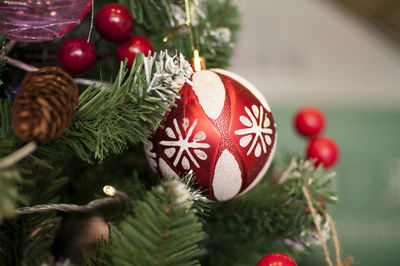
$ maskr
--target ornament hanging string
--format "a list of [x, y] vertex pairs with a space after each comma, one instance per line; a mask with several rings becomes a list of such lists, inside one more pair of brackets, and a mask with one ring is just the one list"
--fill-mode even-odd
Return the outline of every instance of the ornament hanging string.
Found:
[[[186, 24], [189, 29], [189, 35], [191, 44], [191, 48], [193, 53], [193, 68], [195, 72], [206, 68], [205, 64], [205, 60], [204, 58], [200, 56], [200, 47], [199, 34], [197, 25], [198, 21], [196, 10], [193, 0], [185, 0], [186, 22]], [[193, 31], [194, 29], [194, 33], [193, 35]]]
[[[15, 59], [5, 55], [3, 57], [7, 62], [8, 64], [28, 72], [38, 71], [39, 69], [38, 67], [31, 65]], [[94, 85], [97, 87], [109, 87], [112, 85], [109, 83], [98, 80], [94, 80], [81, 78], [75, 78], [73, 79], [75, 83], [87, 86]]]
[[206, 68], [206, 64], [204, 58], [200, 56], [200, 41], [198, 28], [197, 26], [198, 22], [198, 18], [195, 4], [193, 0], [181, 0], [184, 1], [185, 7], [185, 12], [186, 18], [185, 23], [172, 28], [173, 30], [172, 32], [163, 37], [163, 42], [167, 42], [169, 38], [173, 37], [180, 31], [184, 28], [187, 28], [189, 33], [189, 39], [193, 56], [193, 67], [194, 71], [199, 71]]
[[[313, 221], [316, 227], [324, 252], [326, 261], [329, 266], [333, 266], [332, 260], [331, 260], [329, 251], [325, 241], [324, 241], [320, 224], [317, 220], [317, 213], [312, 202], [311, 196], [308, 189], [307, 183], [304, 183], [302, 190], [307, 202], [307, 203], [312, 215]], [[326, 212], [327, 219], [330, 226], [332, 230], [332, 235], [335, 249], [336, 257], [336, 266], [347, 266], [354, 261], [352, 257], [347, 257], [342, 263], [340, 252], [340, 244], [338, 238], [337, 232], [332, 217]]]
[[91, 19], [89, 31], [87, 41], [89, 44], [91, 35], [93, 29], [94, 19], [94, 0], [92, 0], [91, 3]]
[[[199, 37], [198, 33], [198, 29], [196, 25], [194, 25], [194, 23], [197, 19], [196, 11], [194, 5], [193, 0], [185, 0], [185, 2], [186, 22], [185, 23], [189, 30], [189, 35], [191, 46], [192, 52], [195, 52], [195, 50], [200, 51]], [[194, 27], [195, 34], [193, 34], [193, 29]]]
[[[199, 33], [197, 25], [194, 27], [195, 35], [194, 33], [195, 39], [195, 43], [196, 49], [192, 49], [195, 54], [195, 50], [197, 50], [200, 54], [200, 46], [199, 37]], [[197, 14], [193, 0], [191, 0], [191, 13], [192, 11], [194, 22], [195, 20], [198, 24], [198, 19]]]

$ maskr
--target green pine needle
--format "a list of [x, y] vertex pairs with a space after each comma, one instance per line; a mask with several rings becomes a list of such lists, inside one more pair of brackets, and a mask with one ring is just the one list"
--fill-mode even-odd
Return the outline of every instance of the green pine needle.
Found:
[[[283, 252], [288, 253], [295, 257], [298, 252], [304, 254], [315, 231], [315, 227], [305, 198], [302, 191], [303, 183], [307, 182], [312, 198], [327, 203], [335, 202], [336, 198], [330, 187], [333, 175], [322, 168], [315, 168], [312, 162], [300, 160], [293, 158], [291, 164], [280, 178], [281, 183], [273, 182], [266, 176], [254, 189], [241, 197], [230, 201], [216, 204], [208, 218], [205, 229], [210, 238], [207, 247], [209, 255], [205, 260], [206, 265], [228, 265], [256, 264], [259, 259], [266, 254], [273, 252]], [[326, 206], [320, 206], [317, 202], [313, 205], [317, 207], [322, 217]], [[299, 246], [301, 251], [287, 244], [283, 240], [291, 241]], [[241, 252], [246, 249], [245, 253]]]
[[177, 180], [165, 180], [160, 186], [153, 188], [151, 192], [148, 192], [143, 201], [138, 201], [133, 203], [133, 207], [134, 215], [126, 218], [120, 225], [120, 231], [113, 227], [112, 235], [108, 253], [111, 259], [113, 265], [188, 265], [198, 265], [197, 259], [202, 253], [199, 247], [199, 242], [203, 240], [204, 236], [202, 229], [202, 225], [192, 211], [187, 208], [186, 202], [189, 196], [184, 184]]

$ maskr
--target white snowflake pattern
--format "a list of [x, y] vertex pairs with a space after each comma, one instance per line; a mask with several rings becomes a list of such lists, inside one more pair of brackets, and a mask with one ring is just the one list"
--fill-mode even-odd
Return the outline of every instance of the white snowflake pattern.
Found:
[[242, 115], [239, 119], [240, 121], [247, 128], [240, 129], [235, 131], [235, 135], [244, 135], [240, 138], [239, 143], [242, 148], [247, 147], [251, 143], [247, 153], [247, 156], [251, 154], [254, 149], [254, 155], [258, 158], [261, 154], [261, 152], [267, 153], [267, 145], [271, 145], [272, 140], [270, 135], [267, 134], [273, 134], [273, 129], [269, 128], [270, 124], [270, 120], [267, 115], [262, 106], [258, 108], [255, 104], [251, 106], [252, 111], [247, 107], [244, 108], [247, 116]]
[[[182, 121], [182, 127], [185, 133], [187, 131], [185, 139], [182, 134], [181, 128], [179, 126], [176, 118], [173, 119], [173, 123], [175, 131], [170, 127], [165, 128], [166, 135], [173, 140], [162, 140], [159, 145], [165, 146], [164, 154], [169, 158], [171, 158], [176, 154], [177, 154], [172, 165], [176, 166], [181, 161], [182, 167], [186, 170], [190, 170], [190, 161], [198, 168], [200, 167], [195, 157], [201, 160], [206, 160], [208, 156], [202, 149], [205, 149], [210, 147], [209, 143], [200, 142], [206, 139], [206, 135], [204, 131], [198, 131], [193, 137], [192, 141], [189, 140], [193, 134], [195, 128], [198, 122], [197, 118], [189, 128], [190, 123], [189, 119], [185, 117]], [[193, 149], [193, 153], [188, 149]]]

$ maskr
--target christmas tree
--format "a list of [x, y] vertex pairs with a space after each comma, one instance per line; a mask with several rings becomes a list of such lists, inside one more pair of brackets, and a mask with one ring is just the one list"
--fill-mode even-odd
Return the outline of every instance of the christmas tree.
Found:
[[[2, 23], [0, 72], [3, 95], [0, 107], [0, 218], [0, 265], [256, 265], [267, 265], [276, 260], [288, 265], [296, 265], [291, 258], [299, 262], [313, 244], [324, 244], [328, 264], [346, 265], [349, 261], [341, 262], [340, 255], [332, 263], [325, 243], [334, 224], [327, 210], [337, 199], [330, 187], [334, 174], [326, 170], [337, 160], [337, 147], [332, 139], [320, 135], [325, 119], [319, 110], [305, 108], [297, 113], [296, 126], [300, 133], [311, 139], [307, 155], [280, 155], [283, 159], [273, 162], [277, 138], [277, 130], [270, 107], [264, 97], [248, 81], [226, 70], [234, 48], [235, 34], [239, 28], [239, 11], [231, 0], [121, 0], [117, 3], [105, 0], [23, 1], [1, 2]], [[284, 253], [290, 256], [278, 254], [262, 258], [269, 253]]]

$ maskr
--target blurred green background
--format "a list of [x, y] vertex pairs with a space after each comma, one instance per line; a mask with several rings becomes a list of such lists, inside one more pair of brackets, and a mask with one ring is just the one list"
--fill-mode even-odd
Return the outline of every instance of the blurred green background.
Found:
[[[354, 256], [355, 262], [351, 265], [374, 266], [393, 266], [400, 265], [400, 108], [355, 108], [320, 105], [319, 107], [324, 110], [327, 120], [327, 127], [326, 134], [336, 139], [340, 146], [341, 156], [339, 163], [334, 169], [337, 174], [335, 184], [340, 201], [331, 211], [336, 222], [342, 247], [343, 256]], [[287, 151], [297, 151], [302, 154], [307, 141], [296, 135], [291, 123], [294, 113], [299, 106], [272, 106], [278, 126], [278, 154]], [[310, 257], [299, 263], [300, 266], [315, 266], [326, 265], [321, 247], [315, 247]], [[332, 257], [335, 252], [331, 249]]]

